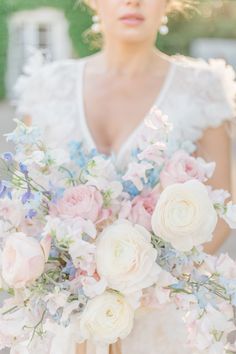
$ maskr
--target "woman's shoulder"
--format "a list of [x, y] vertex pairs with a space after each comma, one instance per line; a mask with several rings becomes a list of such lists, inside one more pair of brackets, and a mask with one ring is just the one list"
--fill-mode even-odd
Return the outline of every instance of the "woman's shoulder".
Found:
[[208, 59], [198, 58], [178, 54], [174, 56], [177, 67], [177, 78], [181, 79], [182, 88], [194, 99], [197, 104], [201, 106], [202, 113], [205, 118], [210, 120], [210, 123], [215, 126], [221, 123], [225, 119], [231, 119], [236, 116], [236, 73], [233, 67], [222, 58], [212, 58]]
[[65, 100], [68, 98], [72, 98], [75, 91], [76, 83], [78, 79], [79, 69], [84, 59], [63, 59], [50, 62], [46, 61], [41, 54], [37, 53], [31, 58], [25, 66], [22, 74], [17, 81], [14, 88], [15, 98], [13, 103], [16, 107], [19, 114], [30, 114], [31, 108], [34, 105], [50, 102], [57, 100]]
[[211, 85], [213, 82], [218, 83], [227, 83], [231, 85], [231, 88], [235, 89], [236, 81], [235, 83], [236, 77], [236, 73], [234, 69], [231, 65], [227, 63], [225, 59], [221, 58], [212, 58], [206, 59], [199, 57], [193, 57], [180, 54], [175, 54], [177, 55], [173, 55], [174, 60], [179, 69], [181, 73], [185, 73], [184, 77], [189, 78], [188, 73], [190, 76], [190, 80], [196, 80], [200, 81], [205, 79], [205, 83], [206, 85], [208, 80]]

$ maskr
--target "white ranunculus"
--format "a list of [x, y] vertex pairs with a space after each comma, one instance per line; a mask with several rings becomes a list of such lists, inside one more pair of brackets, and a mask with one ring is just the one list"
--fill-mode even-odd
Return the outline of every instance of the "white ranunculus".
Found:
[[116, 342], [118, 338], [122, 339], [129, 335], [133, 327], [134, 311], [126, 300], [122, 295], [115, 292], [108, 292], [108, 291], [103, 294], [96, 297], [88, 302], [86, 307], [81, 316], [80, 327], [80, 332], [84, 339], [90, 339], [96, 342], [110, 344]]
[[13, 233], [7, 240], [4, 247], [2, 255], [2, 276], [6, 283], [10, 286], [17, 288], [22, 288], [36, 280], [43, 273], [46, 260], [45, 255], [43, 249], [40, 244], [35, 238], [29, 237], [22, 233]]
[[96, 258], [97, 270], [99, 275], [107, 280], [108, 286], [125, 294], [129, 294], [150, 286], [157, 280], [160, 269], [156, 262], [157, 252], [151, 244], [151, 234], [143, 227], [138, 224], [134, 225], [130, 222], [126, 220], [119, 220], [104, 229], [97, 242]]
[[189, 251], [195, 246], [208, 242], [212, 239], [212, 234], [216, 226], [217, 220], [217, 214], [209, 197], [206, 186], [197, 180], [191, 180], [184, 183], [179, 183], [168, 186], [162, 193], [158, 201], [152, 216], [152, 228], [155, 234], [159, 236], [164, 240], [171, 243], [175, 248], [181, 251]]

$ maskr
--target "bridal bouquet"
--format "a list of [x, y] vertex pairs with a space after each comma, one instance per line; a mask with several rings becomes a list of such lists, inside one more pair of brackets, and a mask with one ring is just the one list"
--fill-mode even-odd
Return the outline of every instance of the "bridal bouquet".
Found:
[[195, 353], [232, 353], [236, 348], [233, 336], [236, 330], [236, 264], [226, 253], [216, 257], [205, 254], [202, 245], [211, 240], [218, 218], [223, 218], [232, 228], [236, 228], [236, 206], [227, 201], [230, 195], [224, 190], [213, 190], [206, 182], [213, 175], [215, 164], [190, 156], [187, 143], [173, 154], [168, 153], [168, 140], [171, 130], [167, 117], [154, 108], [146, 118], [146, 124], [138, 139], [136, 148], [132, 149], [129, 166], [118, 170], [113, 159], [94, 150], [88, 151], [82, 141], [71, 141], [66, 149], [54, 149], [46, 146], [37, 127], [28, 127], [16, 119], [16, 129], [6, 137], [16, 145], [16, 154], [3, 153], [0, 160], [0, 216], [1, 288], [5, 296], [0, 312], [0, 348], [11, 347], [11, 354], [44, 353], [63, 353], [62, 349], [65, 338], [71, 338], [71, 344], [91, 340], [96, 343], [99, 353], [120, 338], [125, 338], [132, 330], [135, 314], [144, 307], [160, 307], [170, 302], [185, 310], [186, 315], [184, 319], [189, 333], [188, 343]]

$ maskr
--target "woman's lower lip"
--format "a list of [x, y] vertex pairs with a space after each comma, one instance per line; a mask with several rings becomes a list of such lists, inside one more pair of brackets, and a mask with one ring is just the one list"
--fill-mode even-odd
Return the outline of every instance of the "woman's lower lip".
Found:
[[132, 26], [137, 25], [143, 22], [144, 21], [143, 19], [133, 18], [122, 18], [119, 20], [125, 24], [130, 25]]

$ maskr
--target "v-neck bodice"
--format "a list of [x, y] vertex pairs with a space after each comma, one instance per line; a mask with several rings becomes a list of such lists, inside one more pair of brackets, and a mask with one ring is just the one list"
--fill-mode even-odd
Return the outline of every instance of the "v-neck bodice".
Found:
[[[187, 142], [195, 142], [200, 139], [206, 127], [216, 127], [226, 120], [232, 120], [236, 115], [235, 99], [236, 91], [235, 70], [222, 59], [211, 59], [207, 61], [177, 54], [171, 57], [173, 61], [171, 69], [154, 104], [168, 117], [173, 126], [169, 141], [169, 151], [173, 152]], [[89, 149], [96, 147], [87, 125], [84, 109], [83, 94], [83, 74], [87, 59], [67, 59], [41, 65], [37, 57], [35, 61], [31, 60], [32, 67], [27, 66], [26, 73], [18, 79], [15, 89], [17, 98], [14, 102], [17, 108], [16, 116], [20, 117], [30, 115], [34, 124], [42, 128], [44, 141], [52, 147], [65, 147], [70, 140], [81, 140]], [[136, 137], [143, 130], [144, 118], [128, 137], [117, 154], [112, 155], [117, 165], [125, 167], [129, 161], [130, 151], [136, 144]]]
[[[117, 162], [123, 159], [124, 154], [127, 152], [127, 148], [131, 145], [137, 134], [143, 127], [145, 118], [150, 112], [154, 106], [159, 107], [168, 90], [169, 85], [171, 84], [172, 78], [174, 74], [175, 68], [175, 62], [173, 58], [170, 62], [167, 74], [163, 84], [158, 94], [155, 99], [153, 104], [150, 108], [147, 113], [140, 122], [128, 136], [122, 144], [117, 152], [112, 151], [110, 154]], [[99, 149], [94, 139], [91, 131], [88, 125], [88, 120], [86, 116], [84, 101], [84, 91], [85, 69], [87, 62], [87, 58], [78, 61], [78, 74], [77, 94], [79, 114], [81, 123], [81, 128], [83, 132], [84, 137], [90, 148], [96, 148], [99, 152]]]

